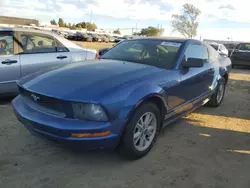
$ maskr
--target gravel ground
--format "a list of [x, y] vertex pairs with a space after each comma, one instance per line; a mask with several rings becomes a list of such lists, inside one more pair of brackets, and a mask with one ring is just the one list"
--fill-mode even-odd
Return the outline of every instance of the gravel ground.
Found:
[[67, 150], [45, 142], [31, 135], [15, 118], [8, 100], [1, 101], [0, 110], [0, 188], [68, 188], [91, 187], [97, 188], [112, 187], [118, 188], [121, 187], [142, 187], [146, 188], [151, 187], [156, 188], [161, 187], [186, 188], [235, 188], [250, 187], [250, 96], [250, 70], [234, 70], [230, 77], [224, 102], [220, 107], [216, 109], [205, 107], [197, 110], [188, 116], [165, 128], [159, 136], [155, 146], [149, 154], [140, 160], [134, 161], [126, 161], [122, 159], [115, 153], [82, 153], [72, 152]]

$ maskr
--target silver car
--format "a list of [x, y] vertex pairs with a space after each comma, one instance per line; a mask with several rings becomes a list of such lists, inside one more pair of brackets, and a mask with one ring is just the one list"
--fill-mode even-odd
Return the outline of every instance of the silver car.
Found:
[[58, 66], [81, 61], [88, 59], [95, 59], [97, 54], [96, 50], [86, 49], [67, 40], [57, 35], [52, 33], [39, 30], [26, 29], [18, 28], [0, 28], [0, 96], [11, 95], [17, 93], [17, 88], [16, 81], [22, 77], [27, 75], [41, 70], [50, 67]]

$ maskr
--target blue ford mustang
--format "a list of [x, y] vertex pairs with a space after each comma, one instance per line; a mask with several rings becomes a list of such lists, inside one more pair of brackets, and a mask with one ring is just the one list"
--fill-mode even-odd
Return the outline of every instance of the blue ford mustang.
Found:
[[20, 94], [12, 102], [16, 116], [32, 133], [60, 144], [67, 146], [93, 150], [106, 149], [116, 149], [123, 155], [132, 159], [137, 159], [147, 154], [152, 147], [161, 128], [197, 108], [207, 103], [215, 107], [219, 106], [222, 102], [230, 68], [230, 60], [226, 57], [222, 57], [211, 47], [195, 40], [188, 40], [156, 38], [146, 38], [122, 41], [97, 60], [68, 65], [58, 69], [52, 68], [48, 71], [39, 72], [24, 78], [18, 83]]

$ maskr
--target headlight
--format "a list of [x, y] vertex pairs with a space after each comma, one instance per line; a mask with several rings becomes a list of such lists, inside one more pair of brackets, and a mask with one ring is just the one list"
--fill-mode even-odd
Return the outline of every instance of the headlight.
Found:
[[79, 103], [72, 103], [72, 105], [74, 116], [77, 119], [84, 120], [101, 121], [108, 121], [107, 115], [103, 108], [99, 105], [95, 104]]

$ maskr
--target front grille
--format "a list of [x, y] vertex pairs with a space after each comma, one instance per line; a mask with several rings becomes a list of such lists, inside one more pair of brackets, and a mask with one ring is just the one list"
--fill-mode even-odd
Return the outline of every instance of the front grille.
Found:
[[43, 95], [37, 93], [31, 92], [19, 86], [19, 91], [20, 95], [24, 98], [26, 102], [30, 107], [44, 112], [62, 117], [67, 117], [72, 115], [70, 115], [72, 111], [72, 110], [70, 102], [61, 100]]

